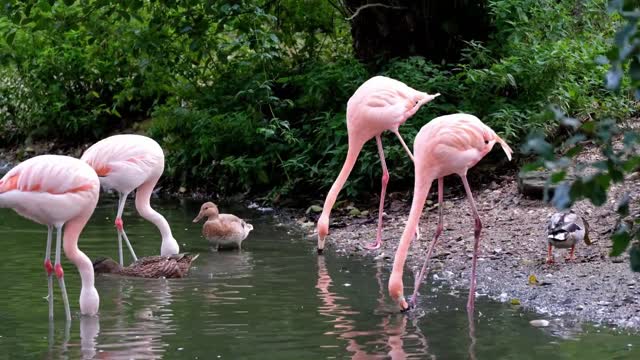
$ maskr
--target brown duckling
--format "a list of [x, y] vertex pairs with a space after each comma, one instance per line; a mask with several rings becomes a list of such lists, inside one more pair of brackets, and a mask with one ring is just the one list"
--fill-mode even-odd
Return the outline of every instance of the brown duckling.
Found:
[[194, 254], [183, 253], [167, 256], [152, 256], [140, 258], [129, 266], [123, 267], [118, 263], [112, 259], [107, 257], [98, 258], [93, 263], [94, 273], [109, 273], [127, 276], [149, 278], [181, 278], [186, 276], [193, 262], [200, 254]]
[[202, 234], [209, 242], [217, 248], [221, 247], [236, 246], [241, 249], [241, 243], [248, 235], [251, 230], [253, 230], [253, 226], [247, 223], [243, 220], [232, 214], [220, 214], [217, 205], [211, 202], [207, 202], [202, 205], [199, 213], [193, 222], [196, 223], [206, 216], [208, 220], [203, 224]]

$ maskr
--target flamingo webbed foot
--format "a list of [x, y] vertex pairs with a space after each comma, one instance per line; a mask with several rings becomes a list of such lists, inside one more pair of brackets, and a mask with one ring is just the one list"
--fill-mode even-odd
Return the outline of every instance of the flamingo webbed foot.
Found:
[[380, 241], [376, 241], [376, 242], [365, 245], [365, 249], [366, 248], [370, 250], [375, 250], [380, 248], [382, 242]]

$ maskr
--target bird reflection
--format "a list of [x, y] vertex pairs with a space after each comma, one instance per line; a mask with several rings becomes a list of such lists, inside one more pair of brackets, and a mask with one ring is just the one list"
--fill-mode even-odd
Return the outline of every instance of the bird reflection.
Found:
[[468, 351], [469, 357], [470, 360], [476, 360], [475, 348], [476, 342], [475, 331], [474, 312], [472, 311], [467, 310], [468, 323], [469, 327], [469, 333], [470, 343]]
[[93, 359], [97, 352], [97, 343], [96, 339], [100, 331], [99, 318], [98, 316], [84, 316], [80, 318], [80, 336], [81, 340], [80, 343], [82, 358], [85, 359]]
[[[117, 280], [117, 285], [112, 283], [103, 290], [115, 304], [115, 311], [102, 316], [103, 328], [100, 332], [100, 324], [97, 318], [82, 317], [80, 325], [80, 348], [83, 358], [114, 359], [157, 359], [162, 358], [166, 348], [163, 336], [175, 334], [175, 327], [172, 323], [173, 312], [170, 306], [172, 302], [172, 293], [183, 291], [183, 281], [161, 279], [155, 280], [112, 277], [103, 276], [105, 284]], [[139, 308], [134, 304], [139, 301], [143, 301], [145, 305]], [[131, 315], [131, 308], [139, 309]], [[114, 325], [104, 326], [110, 323]]]
[[[429, 354], [429, 349], [427, 341], [417, 325], [417, 319], [413, 319], [398, 313], [392, 313], [392, 307], [385, 302], [385, 295], [382, 277], [382, 265], [378, 262], [376, 272], [376, 277], [378, 285], [378, 294], [375, 314], [382, 314], [381, 321], [374, 330], [364, 331], [356, 330], [356, 323], [353, 318], [360, 313], [353, 310], [348, 304], [348, 299], [331, 291], [332, 279], [327, 269], [324, 256], [318, 256], [317, 260], [318, 268], [318, 278], [316, 287], [322, 303], [318, 310], [321, 315], [331, 318], [330, 322], [334, 327], [324, 335], [334, 336], [347, 342], [346, 350], [351, 354], [351, 359], [371, 359], [380, 358], [403, 359], [413, 358], [428, 359], [435, 359], [435, 355]], [[411, 322], [411, 329], [407, 331], [407, 322]]]

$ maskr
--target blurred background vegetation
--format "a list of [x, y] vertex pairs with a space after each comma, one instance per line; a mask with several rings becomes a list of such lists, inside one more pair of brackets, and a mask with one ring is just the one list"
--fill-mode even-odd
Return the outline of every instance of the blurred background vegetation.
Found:
[[[235, 0], [221, 1], [171, 0], [70, 0], [8, 1], [0, 9], [0, 139], [6, 147], [45, 140], [72, 146], [91, 142], [121, 130], [136, 129], [156, 139], [165, 149], [167, 160], [164, 182], [167, 187], [210, 190], [222, 195], [248, 191], [275, 200], [310, 194], [318, 199], [330, 187], [347, 154], [345, 111], [347, 99], [363, 81], [376, 74], [388, 75], [422, 91], [442, 93], [400, 128], [409, 144], [419, 129], [433, 117], [457, 111], [474, 113], [515, 147], [534, 129], [555, 136], [560, 128], [548, 106], [553, 103], [560, 112], [584, 123], [629, 117], [637, 108], [630, 85], [632, 78], [638, 81], [638, 57], [633, 77], [617, 76], [616, 93], [602, 86], [611, 64], [594, 60], [611, 50], [616, 30], [629, 19], [607, 9], [607, 0], [372, 1], [356, 0]], [[379, 191], [380, 164], [373, 141], [365, 149], [345, 189], [349, 197]], [[413, 166], [393, 137], [384, 137], [393, 186], [408, 188], [412, 181]], [[369, 3], [387, 4], [359, 9]]]

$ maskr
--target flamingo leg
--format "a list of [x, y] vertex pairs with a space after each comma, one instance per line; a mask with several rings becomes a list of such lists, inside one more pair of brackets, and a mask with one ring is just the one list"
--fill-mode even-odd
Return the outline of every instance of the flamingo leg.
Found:
[[62, 230], [63, 226], [56, 226], [57, 229], [56, 240], [55, 269], [56, 276], [57, 276], [62, 295], [63, 302], [65, 309], [66, 318], [67, 322], [71, 321], [71, 316], [69, 304], [68, 297], [64, 280], [64, 274], [60, 260], [62, 240]]
[[552, 246], [550, 243], [548, 246], [548, 254], [546, 262], [547, 264], [551, 264], [555, 262], [554, 261], [552, 253]]
[[393, 131], [398, 138], [402, 145], [404, 149], [407, 153], [411, 160], [415, 162], [414, 157], [411, 151], [408, 147], [397, 129], [394, 129]]
[[124, 266], [124, 262], [122, 242], [123, 237], [129, 250], [133, 258], [134, 262], [137, 261], [137, 257], [125, 232], [122, 217], [123, 212], [127, 197], [129, 193], [119, 193], [119, 203], [118, 210], [116, 218], [115, 223], [118, 233], [118, 246], [120, 266]]
[[48, 280], [48, 293], [47, 298], [49, 306], [49, 319], [52, 320], [54, 316], [53, 299], [53, 267], [50, 260], [51, 254], [51, 248], [53, 233], [53, 227], [50, 225], [48, 225], [47, 243], [45, 253], [44, 265]]
[[474, 220], [474, 250], [472, 262], [472, 268], [469, 295], [467, 306], [467, 312], [473, 312], [474, 308], [476, 285], [476, 272], [477, 260], [479, 249], [479, 244], [482, 225], [472, 194], [466, 175], [461, 176], [466, 193], [469, 200]]
[[428, 273], [429, 269], [427, 266], [430, 259], [433, 251], [438, 240], [443, 230], [443, 179], [441, 176], [438, 180], [438, 206], [439, 218], [436, 230], [432, 242], [429, 247], [424, 263], [419, 274], [415, 279], [414, 290], [412, 297], [410, 298], [409, 305], [411, 307], [415, 307], [417, 299], [418, 291], [423, 279]]
[[367, 245], [366, 247], [371, 250], [380, 248], [382, 241], [382, 227], [383, 217], [384, 203], [386, 194], [386, 190], [389, 179], [389, 175], [385, 159], [384, 152], [380, 135], [376, 136], [376, 141], [381, 162], [382, 170], [382, 177], [381, 181], [382, 185], [380, 196], [378, 223], [376, 238], [376, 242], [372, 244]]

